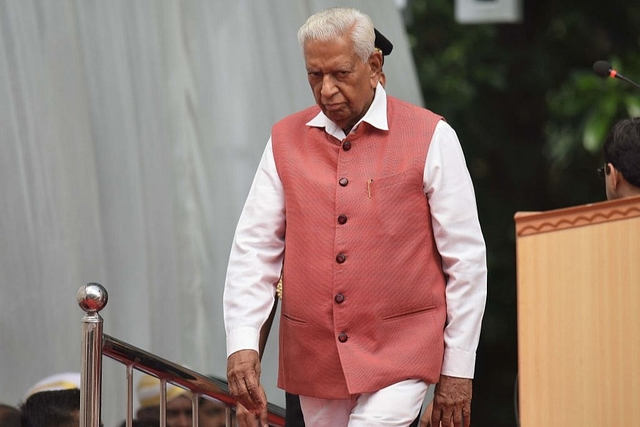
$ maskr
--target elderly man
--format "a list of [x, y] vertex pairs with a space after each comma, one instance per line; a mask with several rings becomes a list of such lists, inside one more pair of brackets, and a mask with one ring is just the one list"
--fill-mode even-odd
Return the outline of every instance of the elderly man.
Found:
[[437, 384], [432, 419], [434, 424], [469, 426], [474, 366], [486, 296], [485, 246], [477, 215], [473, 188], [456, 133], [439, 115], [388, 96], [379, 81], [383, 54], [374, 48], [375, 29], [369, 17], [354, 9], [334, 8], [312, 15], [297, 33], [303, 50], [308, 78], [317, 105], [287, 117], [274, 126], [238, 225], [230, 256], [224, 298], [229, 387], [232, 394], [266, 426], [266, 397], [260, 382], [259, 336], [273, 305], [275, 286], [283, 270], [278, 387], [299, 396], [306, 426], [409, 426], [419, 412], [428, 384]]

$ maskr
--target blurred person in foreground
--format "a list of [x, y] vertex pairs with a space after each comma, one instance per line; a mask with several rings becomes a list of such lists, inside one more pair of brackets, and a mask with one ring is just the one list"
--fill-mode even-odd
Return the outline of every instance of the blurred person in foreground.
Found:
[[63, 372], [50, 375], [40, 380], [28, 389], [20, 406], [23, 427], [75, 427], [79, 426], [80, 394], [81, 374], [77, 372]]
[[374, 49], [374, 27], [369, 17], [354, 9], [334, 8], [314, 14], [299, 30], [298, 38], [303, 50], [308, 79], [317, 105], [292, 115], [274, 125], [237, 228], [229, 260], [224, 298], [229, 387], [233, 396], [266, 426], [266, 396], [260, 382], [259, 331], [271, 313], [277, 280], [283, 271], [278, 387], [299, 396], [306, 427], [409, 426], [418, 415], [429, 384], [436, 384], [432, 420], [433, 425], [470, 426], [472, 381], [486, 295], [486, 265], [484, 241], [478, 220], [473, 187], [456, 133], [440, 116], [387, 95], [380, 81], [382, 53]]
[[[187, 390], [170, 383], [166, 383], [166, 397], [167, 401], [166, 412], [166, 423], [167, 427], [191, 427], [192, 423], [192, 410], [191, 393]], [[137, 389], [139, 404], [136, 414], [136, 419], [144, 421], [154, 421], [159, 423], [160, 419], [160, 415], [161, 383], [159, 379], [153, 376], [145, 374], [138, 382]]]
[[37, 392], [28, 397], [25, 402], [21, 405], [20, 409], [22, 413], [22, 427], [78, 427], [80, 422], [79, 416], [80, 406], [80, 391], [77, 387], [70, 389], [65, 389]]
[[213, 399], [202, 396], [199, 398], [198, 417], [199, 427], [226, 427], [226, 415], [225, 406], [223, 403]]
[[13, 406], [5, 404], [0, 404], [0, 427], [21, 427], [21, 413], [19, 409]]
[[610, 130], [603, 144], [604, 166], [598, 169], [599, 173], [605, 180], [606, 198], [610, 200], [640, 195], [640, 117], [619, 120]]

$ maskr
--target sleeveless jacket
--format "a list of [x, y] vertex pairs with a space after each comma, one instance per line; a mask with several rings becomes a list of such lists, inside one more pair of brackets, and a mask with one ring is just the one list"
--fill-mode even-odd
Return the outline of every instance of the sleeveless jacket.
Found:
[[284, 189], [286, 220], [283, 292], [280, 325], [278, 386], [292, 393], [328, 399], [345, 398], [352, 394], [372, 392], [406, 379], [421, 379], [430, 384], [438, 382], [444, 351], [443, 331], [446, 317], [445, 282], [441, 260], [434, 242], [429, 205], [423, 189], [424, 164], [435, 127], [442, 118], [429, 111], [387, 96], [388, 131], [378, 129], [364, 122], [341, 142], [321, 129], [305, 124], [319, 113], [316, 106], [286, 117], [272, 128], [272, 144], [276, 167]]

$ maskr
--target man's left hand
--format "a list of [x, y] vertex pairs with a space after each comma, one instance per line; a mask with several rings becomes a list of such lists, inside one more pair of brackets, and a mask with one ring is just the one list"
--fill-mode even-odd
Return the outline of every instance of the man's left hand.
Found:
[[433, 410], [431, 419], [432, 425], [437, 426], [441, 423], [443, 427], [470, 427], [471, 402], [472, 394], [472, 379], [460, 378], [441, 375], [439, 383], [436, 385], [433, 403]]

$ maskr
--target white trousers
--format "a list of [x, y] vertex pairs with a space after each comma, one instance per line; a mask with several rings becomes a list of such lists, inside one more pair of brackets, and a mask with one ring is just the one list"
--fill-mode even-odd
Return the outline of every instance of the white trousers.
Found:
[[415, 420], [419, 413], [428, 387], [422, 380], [406, 380], [387, 387], [376, 392], [354, 395], [349, 399], [322, 399], [304, 396], [300, 396], [300, 403], [306, 427], [407, 427]]

